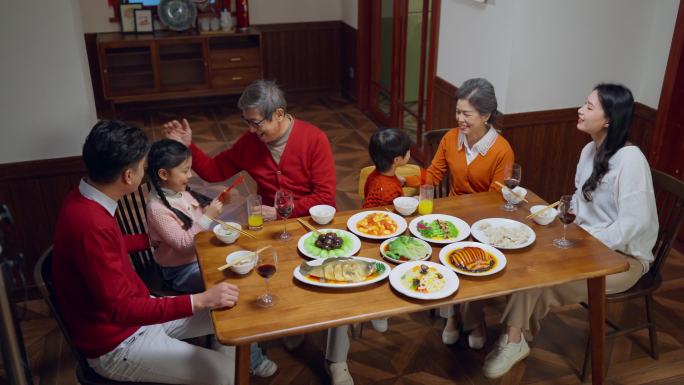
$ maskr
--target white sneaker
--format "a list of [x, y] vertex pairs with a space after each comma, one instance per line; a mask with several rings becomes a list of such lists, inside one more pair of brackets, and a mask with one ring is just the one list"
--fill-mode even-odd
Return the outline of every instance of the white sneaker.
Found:
[[458, 329], [454, 330], [449, 330], [445, 328], [442, 333], [442, 342], [446, 345], [450, 345], [454, 344], [459, 341], [460, 333]]
[[371, 323], [374, 329], [379, 332], [382, 333], [386, 332], [388, 329], [388, 318], [385, 318], [381, 319], [377, 319], [371, 320]]
[[340, 362], [338, 363], [334, 363], [326, 364], [326, 370], [330, 376], [332, 385], [353, 385], [354, 381], [349, 372], [348, 367], [346, 362]]
[[251, 372], [254, 376], [265, 378], [272, 376], [276, 372], [278, 368], [277, 364], [269, 359], [270, 358], [265, 357], [263, 361], [253, 370]]
[[468, 335], [468, 344], [471, 349], [473, 349], [478, 350], [483, 348], [485, 344], [487, 339], [486, 335], [480, 336], [476, 336], [471, 333], [471, 334]]
[[503, 334], [500, 338], [495, 347], [486, 357], [483, 367], [484, 376], [490, 379], [495, 379], [500, 377], [507, 373], [515, 364], [528, 356], [530, 351], [529, 347], [523, 335], [519, 343], [509, 343], [507, 334]]

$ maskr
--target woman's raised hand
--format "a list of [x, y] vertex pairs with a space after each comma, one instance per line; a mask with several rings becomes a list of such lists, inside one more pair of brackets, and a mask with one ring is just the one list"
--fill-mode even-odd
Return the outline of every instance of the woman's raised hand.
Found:
[[166, 138], [178, 141], [187, 146], [191, 145], [192, 137], [192, 132], [189, 124], [186, 119], [182, 119], [182, 123], [176, 120], [171, 121], [164, 124], [164, 131]]

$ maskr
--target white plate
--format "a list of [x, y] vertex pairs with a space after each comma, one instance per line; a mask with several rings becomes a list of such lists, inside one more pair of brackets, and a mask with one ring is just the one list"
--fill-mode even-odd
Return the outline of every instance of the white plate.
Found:
[[[333, 288], [350, 288], [369, 285], [382, 280], [389, 276], [392, 268], [385, 262], [370, 258], [358, 257], [353, 257], [353, 258], [370, 262], [379, 263], [385, 265], [385, 271], [381, 274], [374, 277], [372, 279], [360, 282], [346, 283], [333, 283], [321, 282], [312, 280], [301, 274], [299, 265], [293, 270], [294, 277], [298, 280], [304, 283], [315, 286]], [[325, 261], [322, 259], [319, 259], [306, 262], [311, 266], [316, 266], [321, 264]]]
[[[440, 261], [446, 266], [459, 274], [473, 276], [483, 276], [495, 274], [502, 270], [506, 265], [507, 261], [504, 254], [493, 246], [477, 242], [456, 242], [458, 243], [453, 243], [446, 246], [440, 251], [439, 256]], [[494, 256], [497, 262], [495, 266], [490, 270], [483, 272], [473, 272], [460, 269], [452, 264], [448, 257], [451, 252], [455, 250], [464, 248], [467, 247], [476, 247], [484, 250]]]
[[[431, 215], [426, 215], [415, 218], [410, 222], [409, 227], [410, 232], [415, 236], [426, 241], [441, 244], [446, 244], [460, 241], [467, 238], [470, 234], [470, 227], [466, 222], [459, 218], [452, 216], [441, 214], [429, 214]], [[457, 228], [459, 233], [457, 237], [441, 240], [429, 238], [422, 235], [417, 229], [417, 225], [420, 221], [431, 222], [437, 219], [452, 222]]]
[[403, 261], [394, 259], [390, 257], [385, 253], [385, 249], [388, 244], [399, 237], [395, 237], [386, 240], [381, 243], [380, 248], [380, 252], [383, 257], [391, 262], [401, 264], [399, 263], [404, 263], [412, 261], [421, 261], [426, 260], [430, 258], [432, 254], [432, 247], [428, 243], [423, 240], [415, 238], [417, 241], [425, 245], [429, 251], [423, 258], [412, 260], [407, 260]]
[[[402, 217], [394, 213], [386, 211], [381, 211], [377, 210], [375, 211], [365, 211], [355, 214], [348, 219], [347, 223], [347, 227], [354, 233], [362, 237], [373, 239], [385, 239], [397, 236], [401, 234], [406, 230], [407, 226], [406, 220]], [[356, 228], [356, 224], [367, 216], [374, 213], [387, 214], [397, 225], [396, 231], [390, 234], [379, 236], [371, 235], [361, 232]]]
[[[520, 249], [531, 245], [536, 239], [535, 232], [530, 227], [523, 223], [514, 220], [503, 218], [486, 218], [488, 219], [483, 219], [476, 222], [471, 226], [471, 231], [474, 238], [483, 243], [489, 244], [499, 249]], [[487, 239], [488, 238], [483, 231], [478, 228], [483, 224], [488, 224], [495, 227], [502, 227], [511, 228], [522, 227], [528, 232], [529, 236], [527, 241], [513, 246], [503, 247], [495, 245]]]
[[[445, 266], [440, 264], [428, 261], [411, 261], [399, 265], [394, 268], [390, 274], [389, 278], [391, 286], [400, 293], [412, 298], [428, 300], [439, 299], [447, 297], [454, 293], [459, 288], [459, 280], [456, 274], [451, 270]], [[434, 267], [445, 277], [446, 283], [444, 288], [438, 292], [428, 293], [422, 293], [405, 288], [401, 282], [401, 278], [406, 272], [414, 267], [414, 266], [424, 264], [430, 267]]]
[[[352, 246], [351, 250], [347, 253], [340, 257], [345, 257], [352, 256], [360, 250], [361, 246], [361, 242], [359, 238], [355, 235], [345, 230], [341, 229], [319, 229], [318, 231], [322, 233], [331, 232], [336, 232], [339, 236], [339, 234], [343, 234], [349, 237], [352, 241]], [[310, 236], [316, 236], [313, 232], [309, 232], [300, 237], [297, 245], [300, 252], [304, 255], [309, 258], [316, 259], [325, 259], [310, 253], [305, 250], [304, 244], [305, 240]]]

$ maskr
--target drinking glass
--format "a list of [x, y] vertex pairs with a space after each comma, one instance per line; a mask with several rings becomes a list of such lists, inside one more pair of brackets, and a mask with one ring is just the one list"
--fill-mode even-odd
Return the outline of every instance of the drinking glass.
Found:
[[248, 225], [250, 230], [261, 230], [263, 226], [263, 222], [262, 203], [261, 196], [257, 195], [250, 195], [247, 199]]
[[512, 190], [517, 187], [520, 183], [521, 177], [521, 166], [518, 164], [510, 164], [505, 167], [504, 174], [504, 183], [509, 190], [510, 190], [510, 194], [506, 195], [507, 198], [503, 208], [504, 211], [516, 211], [518, 207], [509, 200], [514, 198], [513, 192]]
[[271, 307], [277, 303], [277, 297], [269, 293], [269, 280], [275, 273], [277, 269], [277, 262], [278, 258], [276, 249], [274, 247], [270, 247], [265, 250], [260, 249], [256, 251], [257, 257], [257, 266], [256, 271], [261, 277], [265, 279], [266, 287], [265, 293], [257, 298], [257, 302], [258, 306], [266, 308]]
[[554, 245], [559, 248], [564, 249], [572, 247], [574, 243], [566, 238], [566, 231], [567, 225], [575, 220], [576, 216], [576, 203], [572, 195], [564, 195], [560, 198], [560, 202], [558, 208], [560, 221], [563, 223], [563, 234], [562, 238], [556, 239], [553, 242]]
[[[281, 189], [276, 192], [275, 199], [274, 201], [277, 214], [281, 219], [286, 220], [292, 212], [294, 207], [294, 200], [292, 192], [288, 190]], [[287, 230], [285, 220], [284, 225], [284, 231], [279, 235], [279, 239], [285, 241], [289, 240], [291, 238], [291, 234]]]
[[419, 191], [419, 199], [418, 212], [420, 215], [424, 215], [431, 214], [433, 211], [434, 185], [421, 185]]

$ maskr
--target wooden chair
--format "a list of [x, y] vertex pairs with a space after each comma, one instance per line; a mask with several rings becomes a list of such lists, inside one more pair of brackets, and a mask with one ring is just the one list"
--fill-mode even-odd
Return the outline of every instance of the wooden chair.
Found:
[[[375, 170], [375, 166], [369, 166], [362, 168], [359, 175], [358, 194], [363, 198], [365, 198], [365, 184], [367, 179], [371, 172]], [[416, 165], [410, 164], [398, 167], [396, 173], [401, 176], [420, 175], [420, 167]], [[404, 196], [413, 196], [418, 195], [418, 188], [414, 187], [403, 187], [403, 192]]]
[[[659, 229], [656, 243], [653, 249], [655, 259], [647, 273], [631, 288], [625, 292], [606, 295], [606, 303], [617, 303], [639, 298], [643, 298], [645, 302], [645, 315], [646, 321], [638, 325], [622, 329], [610, 320], [606, 319], [606, 324], [613, 330], [606, 333], [606, 338], [611, 339], [618, 336], [626, 335], [638, 330], [649, 328], [650, 354], [654, 359], [658, 360], [657, 336], [653, 311], [653, 292], [660, 287], [662, 280], [660, 272], [684, 221], [684, 182], [660, 171], [652, 169], [652, 173], [659, 224]], [[582, 381], [586, 379], [590, 350], [590, 342], [588, 339], [586, 347], [581, 377]], [[587, 303], [582, 303], [583, 307], [588, 308]], [[610, 356], [606, 361], [610, 362]]]
[[[429, 162], [433, 159], [441, 141], [444, 135], [452, 129], [438, 129], [425, 132], [423, 135], [424, 142], [428, 144]], [[441, 182], [435, 186], [435, 198], [447, 197], [450, 189], [450, 174], [447, 172]], [[427, 163], [426, 167], [430, 165]]]
[[84, 385], [122, 385], [126, 384], [147, 385], [156, 385], [152, 383], [124, 382], [120, 382], [103, 377], [96, 373], [88, 364], [85, 357], [73, 344], [67, 328], [58, 311], [54, 294], [54, 288], [51, 269], [52, 247], [51, 245], [39, 259], [34, 270], [34, 281], [38, 287], [51, 312], [53, 317], [56, 321], [77, 362], [75, 373], [79, 384]]
[[[116, 219], [123, 234], [147, 234], [146, 202], [151, 190], [149, 183], [143, 181], [136, 191], [125, 196], [117, 202], [118, 206], [116, 213]], [[160, 296], [178, 295], [179, 293], [168, 286], [164, 281], [162, 277], [161, 268], [154, 259], [151, 248], [143, 251], [130, 253], [131, 260], [138, 274], [148, 287], [153, 295]]]

